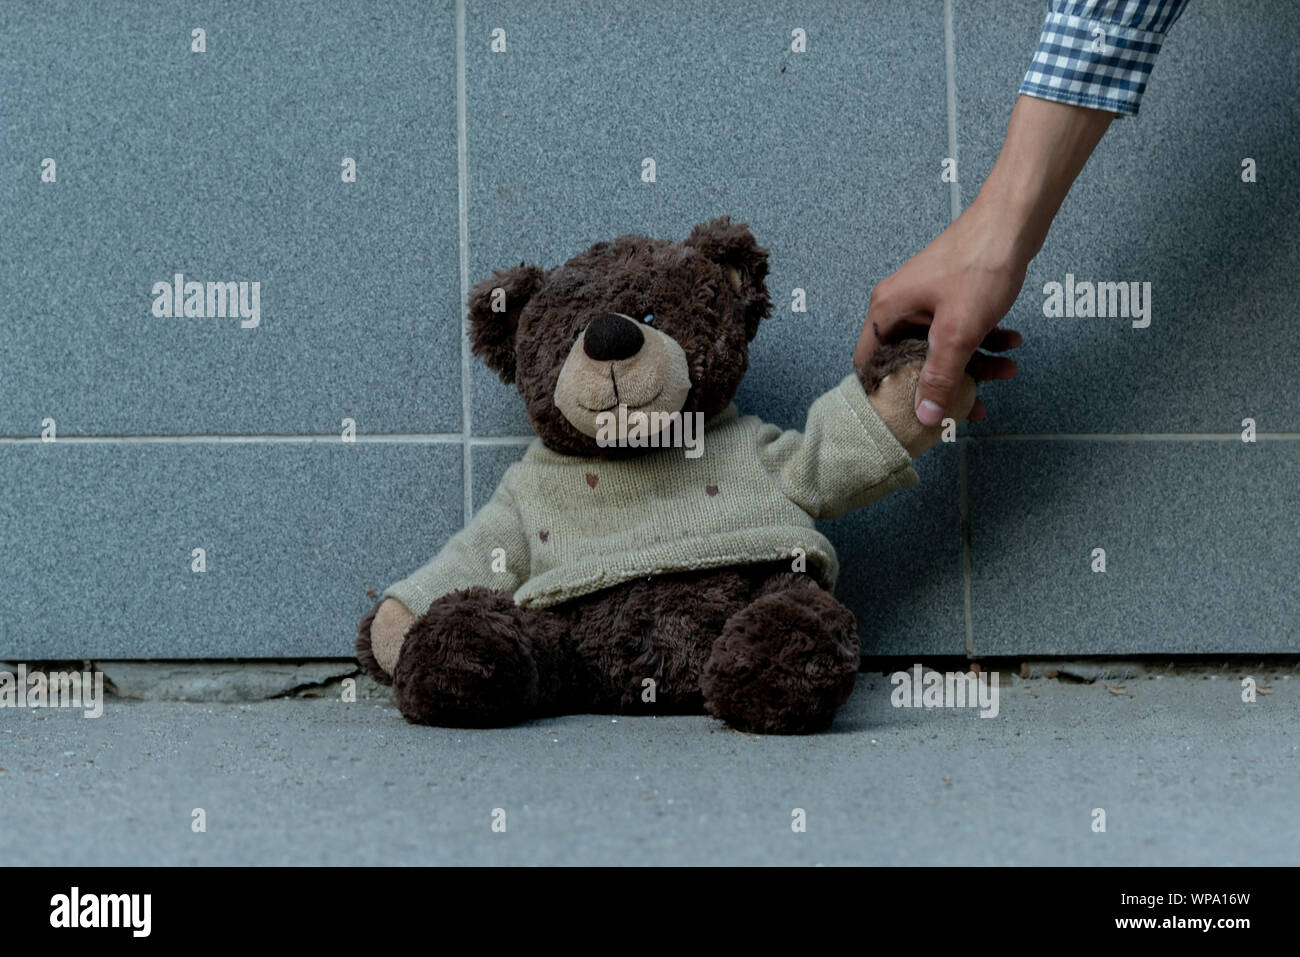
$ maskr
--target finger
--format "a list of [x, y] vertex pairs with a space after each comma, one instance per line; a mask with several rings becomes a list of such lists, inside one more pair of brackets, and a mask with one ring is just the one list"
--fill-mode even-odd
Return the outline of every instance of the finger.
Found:
[[926, 284], [918, 284], [911, 279], [911, 272], [906, 263], [900, 269], [876, 283], [871, 291], [867, 315], [854, 356], [855, 366], [862, 368], [879, 345], [892, 341], [897, 337], [900, 325], [927, 327], [932, 320], [933, 304]]
[[858, 368], [862, 367], [880, 345], [897, 341], [904, 338], [926, 338], [928, 328], [933, 319], [929, 313], [913, 312], [885, 319], [883, 312], [875, 316], [869, 312], [858, 340], [854, 355], [854, 365]]
[[960, 325], [950, 319], [944, 321], [937, 319], [930, 329], [928, 353], [917, 386], [915, 411], [919, 421], [926, 426], [939, 425], [954, 401], [964, 376], [966, 366], [975, 352], [975, 340], [964, 334]]
[[1018, 364], [1010, 358], [989, 355], [977, 352], [967, 364], [966, 370], [976, 381], [1003, 380], [1014, 378], [1018, 373]]
[[980, 349], [990, 352], [1000, 352], [1019, 347], [1023, 342], [1023, 337], [1018, 331], [996, 328], [981, 342]]

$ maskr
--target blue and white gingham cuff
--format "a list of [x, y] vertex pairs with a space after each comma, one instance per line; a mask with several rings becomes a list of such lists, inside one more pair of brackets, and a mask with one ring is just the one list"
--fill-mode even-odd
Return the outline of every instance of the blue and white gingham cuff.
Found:
[[1074, 105], [1104, 110], [1128, 116], [1136, 116], [1149, 77], [1169, 26], [1181, 11], [1182, 3], [1162, 4], [1167, 15], [1139, 25], [1122, 24], [1068, 12], [1070, 7], [1086, 10], [1089, 4], [1058, 3], [1053, 6], [1065, 9], [1049, 9], [1032, 63], [1020, 88], [1022, 94]]

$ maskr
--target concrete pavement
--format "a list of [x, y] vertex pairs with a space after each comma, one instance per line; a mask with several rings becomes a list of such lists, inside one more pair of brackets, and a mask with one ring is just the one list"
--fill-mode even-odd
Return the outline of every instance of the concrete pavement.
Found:
[[[763, 738], [735, 732], [706, 717], [569, 716], [502, 730], [468, 731], [411, 727], [383, 698], [344, 703], [335, 695], [232, 705], [109, 699], [99, 720], [60, 710], [0, 710], [0, 863], [13, 864], [933, 864], [1294, 864], [1300, 860], [1300, 733], [1300, 683], [1291, 672], [1254, 675], [1269, 692], [1243, 704], [1238, 675], [1150, 675], [1088, 684], [1002, 675], [999, 716], [982, 720], [973, 711], [894, 708], [888, 677], [865, 673], [830, 734], [799, 738]], [[1095, 809], [1105, 809], [1106, 831], [1094, 832]], [[795, 833], [796, 809], [803, 809], [807, 831]], [[206, 831], [193, 830], [201, 808]]]

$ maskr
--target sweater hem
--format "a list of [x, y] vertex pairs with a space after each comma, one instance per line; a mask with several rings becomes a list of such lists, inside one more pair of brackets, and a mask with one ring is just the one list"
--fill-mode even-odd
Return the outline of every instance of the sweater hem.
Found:
[[796, 550], [801, 551], [807, 562], [807, 570], [827, 591], [833, 591], [838, 574], [838, 562], [830, 542], [809, 527], [766, 528], [765, 535], [771, 538], [782, 538], [791, 544], [755, 548], [745, 546], [745, 539], [753, 540], [751, 531], [709, 539], [713, 547], [709, 553], [688, 557], [656, 551], [633, 556], [631, 562], [615, 568], [589, 563], [565, 566], [563, 583], [547, 584], [549, 572], [537, 577], [515, 592], [515, 602], [522, 607], [549, 607], [639, 578], [750, 565], [794, 559]]

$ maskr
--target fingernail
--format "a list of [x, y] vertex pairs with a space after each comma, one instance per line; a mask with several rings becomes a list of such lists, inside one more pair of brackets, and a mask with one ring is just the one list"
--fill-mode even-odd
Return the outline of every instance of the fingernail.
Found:
[[922, 424], [928, 426], [936, 426], [940, 424], [945, 414], [943, 409], [935, 403], [927, 399], [923, 399], [916, 409], [916, 413], [917, 417]]

